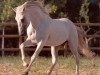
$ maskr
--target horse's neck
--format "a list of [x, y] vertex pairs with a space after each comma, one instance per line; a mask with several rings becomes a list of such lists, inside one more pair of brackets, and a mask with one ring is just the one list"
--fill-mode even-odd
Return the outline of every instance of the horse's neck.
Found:
[[[35, 15], [39, 16], [37, 18], [41, 20], [45, 20], [50, 19], [50, 17], [46, 12], [45, 14], [45, 10], [44, 12], [42, 8], [42, 10], [39, 8], [37, 8], [37, 12], [36, 10]], [[33, 9], [33, 11], [34, 11], [34, 10]]]
[[38, 24], [38, 26], [43, 24], [43, 22], [45, 26], [46, 22], [48, 25], [48, 21], [49, 23], [51, 19], [49, 15], [46, 14], [40, 10], [38, 10], [34, 12], [34, 10], [30, 10], [31, 13], [28, 15], [30, 15], [30, 19], [33, 26], [36, 27]]

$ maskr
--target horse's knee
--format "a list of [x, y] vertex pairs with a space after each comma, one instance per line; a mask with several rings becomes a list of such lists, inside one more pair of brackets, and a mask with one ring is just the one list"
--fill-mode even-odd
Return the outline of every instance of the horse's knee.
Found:
[[24, 43], [22, 43], [19, 48], [21, 49], [24, 48]]

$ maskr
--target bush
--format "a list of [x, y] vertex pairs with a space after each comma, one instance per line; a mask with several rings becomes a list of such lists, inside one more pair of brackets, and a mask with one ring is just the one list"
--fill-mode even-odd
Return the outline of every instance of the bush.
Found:
[[14, 14], [14, 13], [12, 9], [13, 8], [19, 5], [19, 4], [23, 4], [21, 3], [25, 2], [25, 0], [5, 0], [1, 2], [1, 9], [0, 14], [1, 12], [0, 16], [0, 20], [3, 22], [11, 21], [14, 20], [14, 16], [13, 18]]

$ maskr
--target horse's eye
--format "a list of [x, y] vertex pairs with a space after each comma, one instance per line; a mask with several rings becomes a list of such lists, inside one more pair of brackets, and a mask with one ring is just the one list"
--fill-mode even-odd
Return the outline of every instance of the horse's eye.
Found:
[[25, 19], [23, 19], [25, 18], [21, 19], [21, 22], [24, 23]]

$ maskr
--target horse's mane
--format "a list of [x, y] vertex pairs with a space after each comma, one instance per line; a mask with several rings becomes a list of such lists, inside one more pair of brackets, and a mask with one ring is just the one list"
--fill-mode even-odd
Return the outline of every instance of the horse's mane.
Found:
[[28, 6], [28, 8], [33, 6], [37, 6], [38, 7], [46, 14], [48, 14], [46, 10], [45, 9], [44, 5], [42, 4], [38, 1], [29, 1], [25, 2], [22, 6], [22, 8], [27, 8]]

